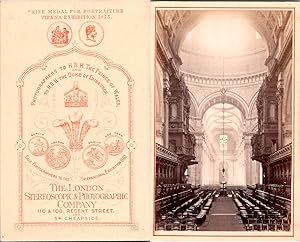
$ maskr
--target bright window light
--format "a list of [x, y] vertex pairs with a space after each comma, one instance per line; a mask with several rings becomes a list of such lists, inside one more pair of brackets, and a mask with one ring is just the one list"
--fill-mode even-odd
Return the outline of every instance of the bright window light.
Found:
[[232, 15], [229, 13], [227, 14], [215, 14], [207, 16], [203, 16], [199, 21], [199, 22], [187, 35], [183, 44], [183, 49], [187, 46], [192, 46], [196, 52], [204, 53], [210, 56], [233, 56], [245, 52], [249, 51], [249, 49], [253, 43], [253, 39], [255, 40], [260, 35], [242, 18], [236, 15]]
[[220, 135], [219, 138], [220, 150], [223, 151], [223, 150], [225, 151], [227, 150], [228, 136], [226, 135]]

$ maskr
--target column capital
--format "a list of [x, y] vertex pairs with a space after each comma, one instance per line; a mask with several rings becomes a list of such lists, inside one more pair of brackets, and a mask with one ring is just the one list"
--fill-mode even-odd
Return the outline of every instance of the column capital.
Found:
[[243, 132], [243, 137], [244, 139], [248, 138], [246, 139], [250, 139], [254, 136], [252, 135], [255, 135], [257, 132], [250, 130], [252, 131], [247, 131], [247, 130]]
[[279, 89], [278, 89], [276, 93], [276, 96], [278, 104], [281, 104], [283, 100], [283, 88]]
[[195, 143], [196, 147], [201, 148], [203, 145], [203, 136], [201, 135], [196, 135], [195, 133]]
[[164, 102], [167, 102], [168, 104], [171, 95], [170, 88], [169, 73], [168, 75], [167, 71], [164, 71], [163, 74], [163, 94]]
[[250, 147], [251, 145], [251, 140], [253, 136], [252, 134], [248, 133], [243, 133], [243, 136], [245, 147]]
[[162, 123], [162, 125], [157, 127], [156, 130], [156, 137], [163, 137], [163, 135], [164, 123]]
[[283, 131], [283, 136], [286, 138], [291, 138], [292, 136], [292, 130], [288, 129], [287, 129]]
[[281, 71], [278, 76], [277, 85], [276, 97], [279, 104], [280, 103], [282, 102], [283, 94], [284, 85], [283, 74]]
[[246, 149], [251, 147], [251, 141], [249, 142], [250, 141], [245, 141], [245, 146], [244, 144], [245, 148]]
[[243, 132], [243, 137], [246, 141], [246, 139], [250, 139], [251, 141], [251, 139], [254, 134], [255, 133], [249, 132]]
[[258, 118], [254, 118], [250, 117], [248, 118], [246, 118], [243, 123], [242, 126], [243, 124], [244, 131], [244, 135], [252, 135], [254, 134], [253, 129], [253, 120], [257, 119], [256, 120], [257, 123], [258, 121], [257, 122]]
[[277, 88], [279, 89], [283, 87], [283, 80], [284, 82], [283, 76], [283, 72], [279, 72], [277, 80]]
[[167, 71], [163, 71], [163, 87], [169, 89], [170, 87], [169, 75]]
[[194, 133], [196, 141], [197, 141], [197, 140], [202, 142], [204, 138], [204, 133], [202, 132], [196, 132]]
[[171, 95], [171, 91], [170, 93], [169, 89], [165, 88], [163, 90], [163, 98], [164, 102], [168, 104], [170, 100]]

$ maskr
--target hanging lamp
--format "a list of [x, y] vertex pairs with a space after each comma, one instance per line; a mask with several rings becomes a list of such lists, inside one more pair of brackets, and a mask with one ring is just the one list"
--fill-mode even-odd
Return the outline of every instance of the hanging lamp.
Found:
[[224, 56], [223, 54], [222, 63], [222, 83], [223, 87], [221, 91], [222, 93], [222, 169], [223, 181], [225, 181], [225, 167], [224, 163], [225, 149], [225, 92], [226, 92], [224, 84]]

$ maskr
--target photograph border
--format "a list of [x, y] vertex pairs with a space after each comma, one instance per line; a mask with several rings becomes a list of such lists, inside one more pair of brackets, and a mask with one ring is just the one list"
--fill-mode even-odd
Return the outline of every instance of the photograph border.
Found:
[[[294, 148], [295, 140], [295, 66], [296, 62], [295, 57], [296, 47], [295, 49], [296, 37], [295, 33], [296, 25], [296, 7], [252, 7], [242, 6], [234, 7], [230, 6], [226, 7], [216, 6], [207, 7], [203, 6], [182, 6], [185, 5], [191, 4], [191, 2], [179, 2], [181, 6], [157, 6], [153, 7], [154, 11], [154, 38], [151, 40], [154, 41], [153, 61], [152, 66], [152, 78], [154, 91], [156, 87], [155, 75], [156, 69], [156, 55], [157, 51], [156, 36], [157, 25], [156, 21], [157, 17], [157, 11], [162, 10], [196, 10], [200, 11], [219, 10], [230, 10], [234, 11], [243, 10], [271, 10], [281, 10], [292, 11], [293, 26], [292, 35], [292, 111], [292, 146], [291, 175], [292, 173], [291, 182], [291, 210], [292, 208], [291, 217], [291, 230], [285, 234], [274, 231], [264, 233], [260, 232], [234, 231], [209, 231], [215, 234], [207, 233], [208, 231], [198, 231], [193, 232], [189, 231], [188, 232], [184, 231], [177, 232], [171, 231], [160, 231], [158, 234], [155, 228], [155, 203], [156, 181], [156, 104], [156, 100], [153, 92], [154, 108], [154, 151], [153, 190], [153, 226], [152, 235], [155, 237], [187, 237], [191, 238], [198, 237], [215, 237], [219, 238], [222, 237], [247, 238], [251, 237], [268, 238], [290, 238], [295, 236], [295, 218], [294, 214], [295, 208], [295, 185], [294, 187], [295, 179], [295, 146]], [[169, 2], [163, 2], [159, 5], [165, 4], [168, 5]], [[199, 5], [202, 3], [198, 2], [194, 3]], [[244, 5], [250, 2], [242, 2]]]

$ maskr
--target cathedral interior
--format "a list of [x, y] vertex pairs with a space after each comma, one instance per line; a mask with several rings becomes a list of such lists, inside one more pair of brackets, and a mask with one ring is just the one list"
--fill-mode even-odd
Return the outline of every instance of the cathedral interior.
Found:
[[292, 230], [293, 216], [292, 217], [293, 173], [292, 152], [293, 108], [292, 104], [293, 66], [293, 10], [245, 10], [161, 9], [157, 8], [156, 13], [155, 42], [155, 91], [156, 162], [155, 167], [156, 182], [155, 203], [155, 231], [269, 231], [284, 232]]

